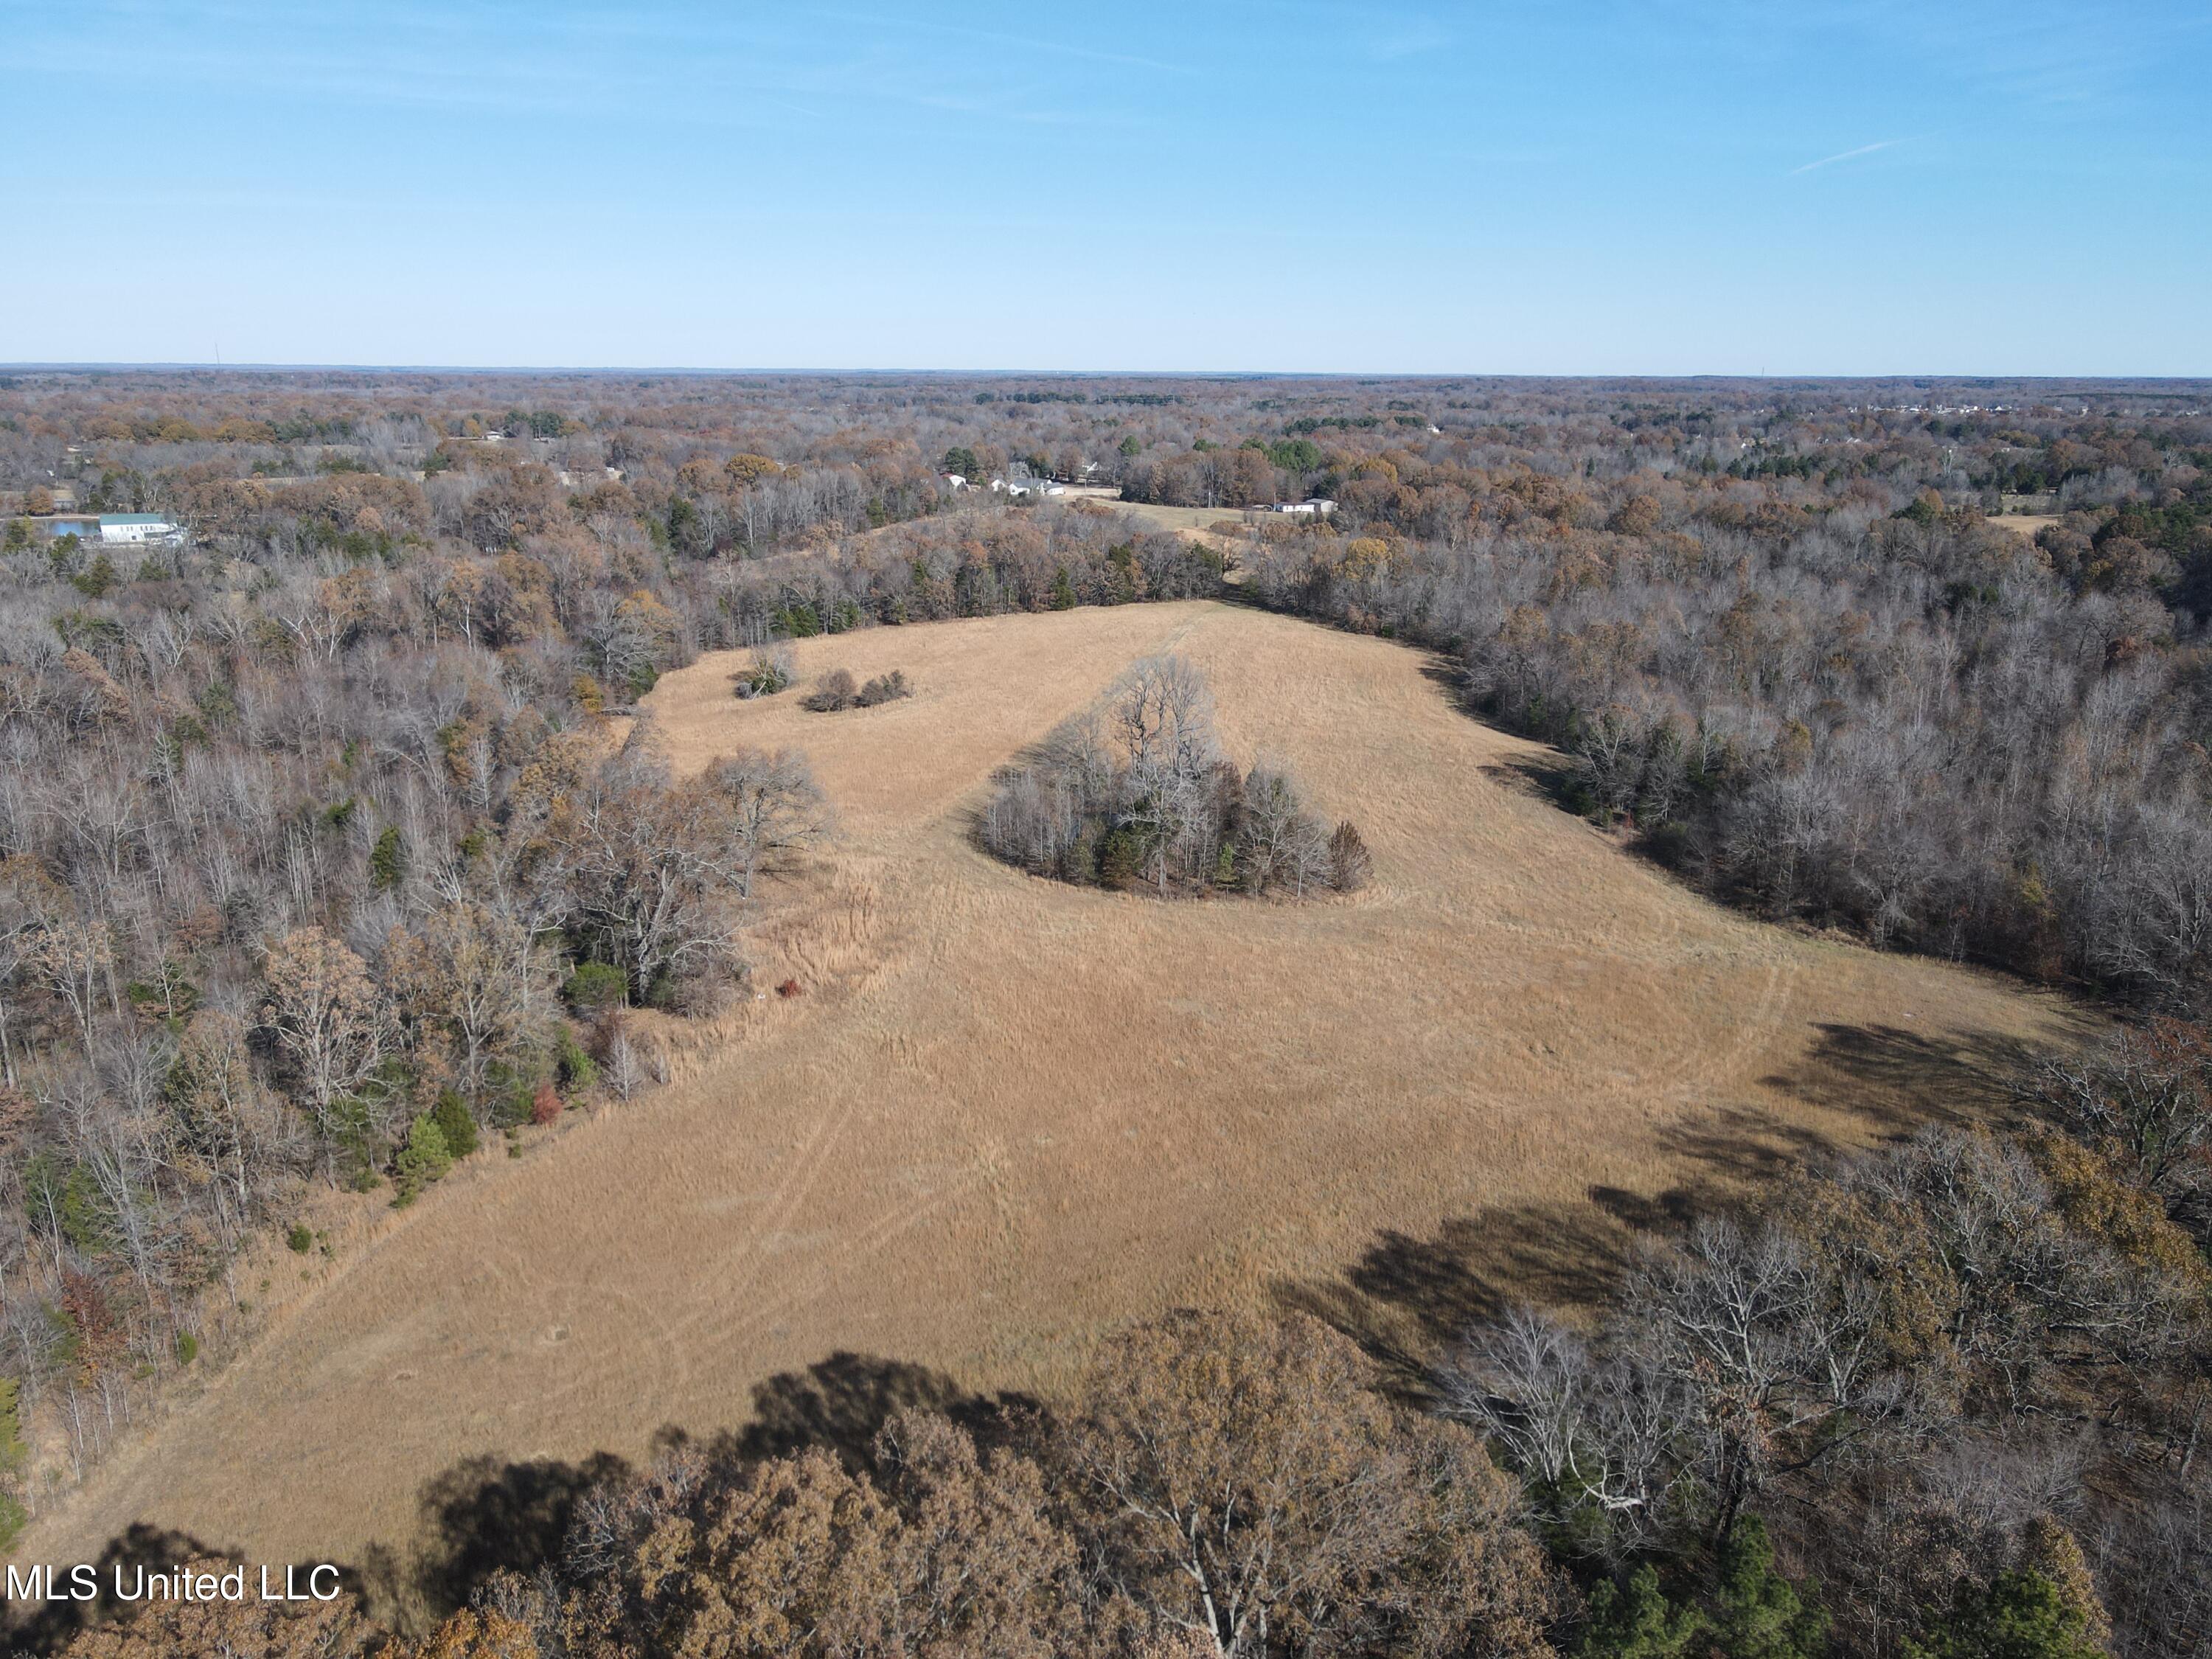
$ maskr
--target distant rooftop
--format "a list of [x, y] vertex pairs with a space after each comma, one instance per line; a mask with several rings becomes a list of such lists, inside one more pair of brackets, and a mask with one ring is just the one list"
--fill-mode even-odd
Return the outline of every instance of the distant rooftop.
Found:
[[99, 522], [102, 526], [147, 526], [167, 525], [170, 522], [164, 515], [149, 514], [100, 514]]

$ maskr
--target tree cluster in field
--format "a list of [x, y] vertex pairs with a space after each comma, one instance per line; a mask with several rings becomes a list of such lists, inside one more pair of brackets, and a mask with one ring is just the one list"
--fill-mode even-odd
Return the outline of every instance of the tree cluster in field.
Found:
[[[2022, 1121], [2002, 1132], [1941, 1127], [1797, 1176], [1762, 1205], [1646, 1237], [1594, 1319], [1508, 1307], [1422, 1367], [1339, 1303], [1334, 1313], [1398, 1367], [1382, 1373], [1346, 1332], [1308, 1316], [1181, 1311], [1108, 1341], [1063, 1403], [963, 1400], [948, 1384], [843, 1356], [826, 1364], [788, 1441], [670, 1439], [645, 1467], [602, 1468], [540, 1523], [535, 1553], [442, 1588], [469, 1604], [406, 1656], [630, 1659], [696, 1654], [1271, 1656], [1493, 1656], [1493, 1659], [2075, 1659], [2202, 1655], [2212, 1618], [2211, 1473], [2199, 1452], [2212, 1334], [2203, 1200], [2212, 1179], [2212, 1044], [2202, 1028], [2166, 1020], [2126, 1034], [2100, 1052], [2046, 1058], [2021, 1076]], [[274, 1650], [283, 1613], [163, 1609], [76, 1642], [75, 1659]], [[349, 1602], [308, 1613], [319, 1653], [367, 1654], [382, 1638]]]
[[836, 668], [823, 674], [802, 702], [802, 707], [812, 712], [840, 712], [850, 709], [870, 708], [912, 696], [914, 690], [902, 670], [893, 670], [859, 684], [848, 671]]
[[779, 642], [754, 648], [744, 668], [735, 677], [734, 695], [740, 700], [774, 696], [788, 688], [794, 682], [796, 660], [789, 644]]
[[1053, 732], [1031, 756], [1000, 773], [979, 825], [981, 842], [994, 854], [1033, 872], [1073, 882], [1149, 890], [1165, 896], [1224, 890], [1302, 897], [1325, 889], [1353, 891], [1368, 879], [1372, 862], [1358, 830], [1347, 820], [1331, 831], [1307, 809], [1290, 773], [1263, 761], [1242, 772], [1224, 757], [1213, 728], [1212, 696], [1201, 672], [1187, 659], [1171, 654], [1136, 663], [1113, 690], [1102, 716], [1079, 718]]

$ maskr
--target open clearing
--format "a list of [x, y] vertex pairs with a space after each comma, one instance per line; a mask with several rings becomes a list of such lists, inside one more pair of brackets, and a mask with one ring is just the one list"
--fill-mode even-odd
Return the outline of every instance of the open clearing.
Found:
[[1218, 524], [1226, 523], [1241, 526], [1248, 519], [1248, 509], [1232, 507], [1193, 507], [1134, 502], [1115, 500], [1111, 502], [1118, 509], [1157, 527], [1176, 532], [1209, 532]]
[[1995, 517], [1992, 521], [2031, 540], [2042, 530], [2060, 522], [2059, 517], [2052, 515], [2009, 514]]
[[[23, 1559], [76, 1560], [138, 1519], [270, 1560], [350, 1559], [425, 1540], [425, 1485], [465, 1461], [638, 1457], [664, 1424], [702, 1433], [769, 1415], [830, 1421], [902, 1385], [839, 1353], [929, 1367], [966, 1388], [1052, 1393], [1103, 1330], [1171, 1304], [1252, 1298], [1324, 1310], [1384, 1350], [1416, 1357], [1500, 1293], [1576, 1294], [1641, 1225], [1808, 1151], [1896, 1131], [1935, 1109], [1972, 1112], [2012, 1046], [2078, 1031], [2081, 1015], [1990, 977], [1764, 927], [1698, 899], [1534, 794], [1517, 770], [1546, 753], [1458, 714], [1415, 651], [1231, 605], [1188, 602], [871, 630], [799, 644], [800, 672], [907, 671], [919, 690], [909, 702], [830, 716], [731, 698], [732, 655], [667, 677], [648, 701], [674, 759], [689, 767], [738, 744], [803, 746], [842, 812], [841, 832], [805, 891], [755, 935], [763, 983], [797, 977], [805, 995], [746, 1005], [678, 1061], [672, 1086], [574, 1126], [519, 1162], [483, 1156], [348, 1252], [223, 1373], [21, 1540]], [[1357, 820], [1376, 856], [1376, 882], [1357, 896], [1297, 906], [1230, 901], [1172, 905], [1031, 879], [975, 851], [967, 825], [994, 768], [1104, 690], [1133, 658], [1173, 647], [1211, 673], [1231, 752], [1287, 757], [1322, 811]]]

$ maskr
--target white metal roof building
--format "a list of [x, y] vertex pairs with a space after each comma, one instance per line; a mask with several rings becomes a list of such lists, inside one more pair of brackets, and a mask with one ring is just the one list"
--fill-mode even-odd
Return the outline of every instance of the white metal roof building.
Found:
[[100, 542], [108, 544], [136, 544], [168, 542], [181, 538], [181, 528], [161, 515], [147, 514], [100, 514], [98, 520]]

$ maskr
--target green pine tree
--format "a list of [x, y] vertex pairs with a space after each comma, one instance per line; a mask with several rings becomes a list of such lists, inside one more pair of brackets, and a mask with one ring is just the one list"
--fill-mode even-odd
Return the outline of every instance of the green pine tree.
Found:
[[445, 1175], [450, 1168], [453, 1158], [444, 1136], [431, 1114], [426, 1113], [414, 1118], [406, 1141], [395, 1158], [393, 1177], [394, 1191], [393, 1207], [402, 1207], [412, 1202], [423, 1188]]
[[1057, 569], [1051, 590], [1051, 609], [1062, 611], [1076, 607], [1078, 600], [1071, 574], [1066, 565], [1061, 565]]
[[1588, 1623], [1578, 1652], [1583, 1659], [1680, 1659], [1709, 1628], [1704, 1615], [1692, 1607], [1675, 1607], [1663, 1594], [1656, 1569], [1647, 1565], [1633, 1573], [1625, 1593], [1609, 1580], [1601, 1583], [1590, 1596]]
[[19, 1379], [10, 1376], [0, 1376], [0, 1474], [12, 1474], [21, 1469], [27, 1461], [28, 1447], [21, 1434]]
[[381, 831], [374, 845], [369, 861], [372, 885], [377, 891], [389, 891], [397, 887], [404, 878], [407, 866], [407, 854], [403, 836], [397, 825], [388, 825]]
[[466, 1158], [476, 1150], [479, 1140], [476, 1123], [465, 1102], [454, 1090], [442, 1090], [430, 1118], [441, 1136], [450, 1158], [456, 1161]]
[[1143, 852], [1142, 838], [1133, 830], [1121, 828], [1111, 830], [1100, 843], [1098, 874], [1102, 884], [1112, 887], [1124, 887], [1136, 880]]
[[1963, 1598], [1949, 1614], [1927, 1626], [1919, 1641], [1905, 1644], [1909, 1659], [2102, 1659], [2107, 1650], [2094, 1636], [2090, 1613], [2057, 1582], [2031, 1567], [1999, 1575], [1984, 1592]]
[[74, 585], [88, 596], [97, 599], [104, 596], [119, 584], [120, 578], [112, 559], [104, 552], [95, 557], [88, 570], [71, 579]]
[[1718, 1566], [1716, 1631], [1719, 1645], [1730, 1659], [1814, 1659], [1825, 1649], [1827, 1621], [1824, 1609], [1808, 1603], [1774, 1568], [1772, 1550], [1763, 1521], [1748, 1516], [1736, 1522], [1722, 1547]]
[[[0, 1477], [10, 1485], [28, 1462], [29, 1448], [22, 1437], [20, 1407], [20, 1382], [15, 1377], [0, 1377]], [[27, 1514], [12, 1491], [0, 1490], [0, 1550], [9, 1546], [27, 1521]]]

